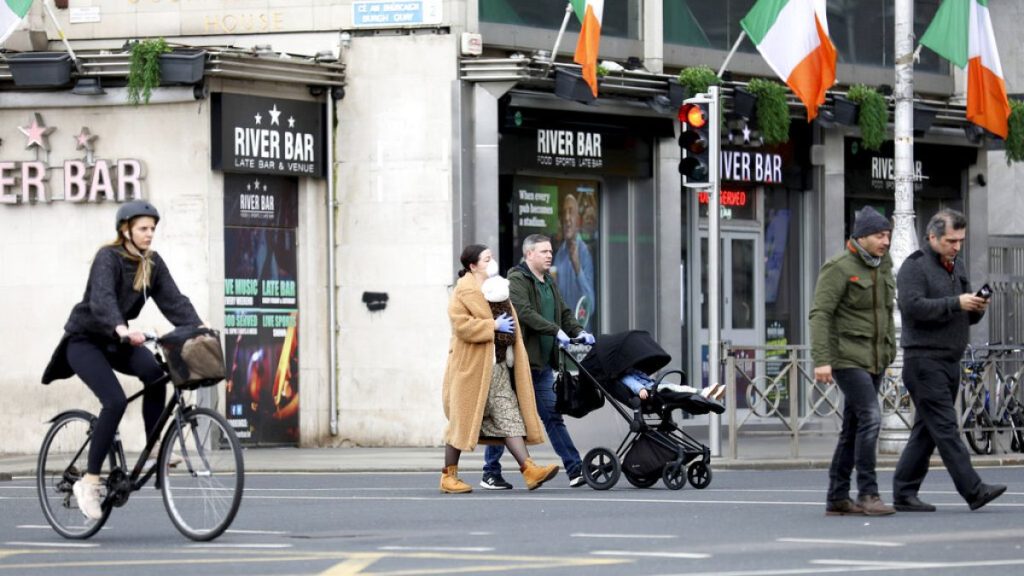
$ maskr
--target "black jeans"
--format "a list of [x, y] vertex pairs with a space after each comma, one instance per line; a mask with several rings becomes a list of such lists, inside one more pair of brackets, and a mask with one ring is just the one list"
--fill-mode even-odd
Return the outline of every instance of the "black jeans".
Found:
[[93, 433], [88, 456], [87, 473], [99, 475], [104, 460], [111, 448], [115, 434], [127, 404], [127, 398], [121, 385], [114, 374], [114, 370], [138, 377], [147, 386], [143, 398], [143, 417], [147, 434], [151, 433], [163, 410], [166, 397], [166, 387], [148, 385], [165, 376], [152, 353], [146, 348], [127, 345], [103, 344], [84, 338], [72, 337], [68, 343], [67, 358], [71, 367], [99, 399], [102, 406]]
[[828, 501], [849, 499], [852, 471], [856, 467], [859, 496], [878, 495], [876, 471], [877, 445], [881, 421], [878, 394], [882, 375], [874, 375], [860, 368], [835, 369], [832, 376], [844, 395], [843, 421], [837, 446], [834, 453], [829, 472]]
[[969, 454], [958, 432], [958, 417], [954, 405], [959, 383], [960, 364], [959, 359], [943, 360], [929, 358], [911, 357], [904, 360], [903, 381], [916, 407], [915, 421], [907, 444], [896, 467], [893, 486], [894, 500], [898, 501], [917, 495], [929, 467], [929, 459], [936, 448], [960, 495], [966, 500], [973, 500], [983, 483], [971, 464]]

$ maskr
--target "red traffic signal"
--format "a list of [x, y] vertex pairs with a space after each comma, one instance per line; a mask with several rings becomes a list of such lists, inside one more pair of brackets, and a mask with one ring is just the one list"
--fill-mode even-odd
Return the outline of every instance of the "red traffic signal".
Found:
[[690, 127], [695, 129], [704, 127], [707, 123], [707, 118], [706, 111], [698, 104], [683, 104], [679, 109], [677, 114], [679, 121], [686, 124]]

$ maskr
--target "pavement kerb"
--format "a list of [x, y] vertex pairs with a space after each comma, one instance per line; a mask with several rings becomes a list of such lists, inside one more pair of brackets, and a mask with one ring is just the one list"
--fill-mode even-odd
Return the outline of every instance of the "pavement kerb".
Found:
[[[341, 458], [329, 463], [322, 461], [312, 464], [301, 459], [254, 457], [246, 461], [246, 471], [250, 473], [409, 473], [440, 472], [440, 466], [433, 463], [409, 463], [401, 465], [376, 464], [348, 462]], [[712, 470], [781, 470], [826, 469], [830, 466], [830, 458], [752, 459], [713, 458], [711, 462]], [[1024, 455], [1003, 454], [990, 456], [973, 456], [972, 461], [975, 467], [984, 468], [1006, 466], [1024, 466]], [[0, 481], [11, 481], [13, 477], [34, 476], [34, 467], [21, 464], [7, 467], [0, 474]], [[877, 460], [878, 469], [894, 469], [899, 459], [892, 456], [883, 456]], [[460, 469], [469, 473], [478, 473], [481, 468], [480, 462], [468, 461]], [[938, 469], [942, 467], [941, 459], [936, 456], [931, 459], [931, 468]], [[0, 457], [0, 467], [4, 459]]]

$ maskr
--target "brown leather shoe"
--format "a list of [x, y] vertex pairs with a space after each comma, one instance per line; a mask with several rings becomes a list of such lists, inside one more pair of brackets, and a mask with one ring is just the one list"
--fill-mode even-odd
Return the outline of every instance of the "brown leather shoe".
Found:
[[538, 466], [531, 459], [527, 459], [525, 464], [521, 469], [528, 490], [533, 490], [540, 487], [544, 483], [556, 476], [559, 470], [559, 465]]
[[440, 491], [444, 493], [455, 494], [472, 492], [472, 487], [458, 478], [457, 472], [458, 466], [449, 466], [442, 469], [442, 474], [440, 482]]
[[862, 509], [864, 514], [868, 516], [882, 516], [894, 514], [897, 511], [892, 507], [885, 504], [878, 495], [874, 494], [859, 497], [856, 504]]
[[828, 501], [826, 505], [826, 516], [864, 515], [864, 510], [856, 503], [848, 498], [843, 500]]

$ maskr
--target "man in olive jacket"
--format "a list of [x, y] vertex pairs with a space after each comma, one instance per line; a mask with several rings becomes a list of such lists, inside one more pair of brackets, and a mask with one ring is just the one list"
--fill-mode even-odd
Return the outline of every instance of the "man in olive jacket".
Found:
[[[834, 379], [845, 397], [842, 427], [830, 467], [826, 515], [846, 515], [850, 514], [887, 515], [896, 512], [880, 500], [876, 475], [876, 448], [881, 422], [878, 393], [884, 371], [896, 356], [896, 348], [893, 316], [895, 287], [889, 250], [892, 224], [868, 205], [857, 214], [851, 236], [844, 249], [825, 263], [820, 270], [810, 317], [812, 352], [815, 380], [824, 384]], [[851, 475], [854, 466], [857, 470], [858, 497], [856, 503], [850, 499]]]
[[[572, 487], [582, 486], [584, 482], [582, 475], [582, 460], [564, 423], [562, 415], [555, 410], [554, 369], [558, 364], [558, 347], [568, 345], [570, 337], [581, 338], [588, 344], [594, 344], [593, 336], [584, 331], [564, 302], [557, 285], [549, 273], [552, 263], [552, 247], [549, 237], [537, 234], [526, 237], [523, 243], [524, 261], [508, 271], [510, 299], [516, 311], [530, 363], [537, 408], [553, 448], [561, 459]], [[499, 460], [504, 451], [503, 446], [488, 446], [485, 452], [484, 474], [480, 484], [484, 489], [508, 489], [512, 486], [502, 478]]]

